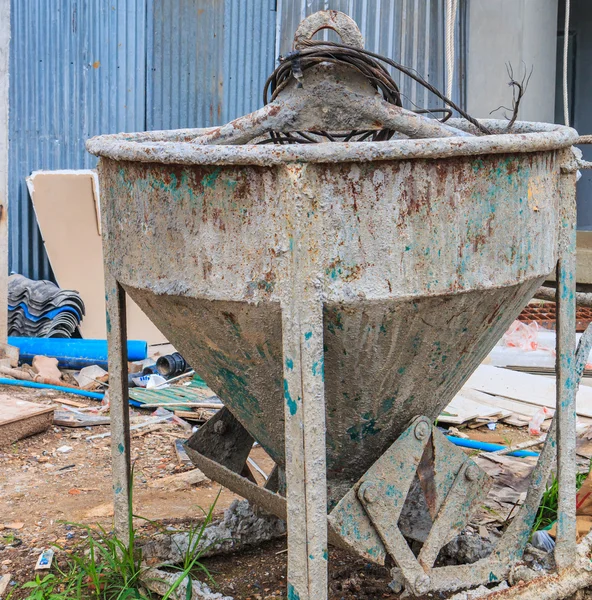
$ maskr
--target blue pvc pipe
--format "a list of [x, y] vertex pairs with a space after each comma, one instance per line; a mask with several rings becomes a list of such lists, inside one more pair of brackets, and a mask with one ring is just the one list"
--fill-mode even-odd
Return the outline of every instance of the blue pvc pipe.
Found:
[[[498, 450], [502, 450], [506, 448], [506, 446], [490, 443], [482, 442], [474, 440], [460, 438], [452, 436], [446, 436], [449, 441], [458, 446], [468, 448], [486, 451], [487, 452], [494, 452]], [[518, 450], [507, 455], [509, 456], [520, 457], [535, 456], [539, 456], [539, 454], [535, 452], [527, 450]]]
[[[59, 367], [77, 370], [90, 365], [97, 365], [107, 369], [107, 341], [98, 339], [48, 338], [8, 337], [8, 343], [19, 348], [21, 361], [30, 363], [35, 355], [42, 355], [57, 358]], [[138, 361], [147, 358], [148, 349], [147, 342], [138, 340], [128, 340], [127, 344], [129, 361]]]
[[104, 394], [74, 388], [34, 382], [29, 381], [4, 378], [0, 378], [0, 385], [8, 385], [41, 389], [50, 389], [59, 391], [63, 393], [67, 393], [92, 398], [97, 400], [101, 400], [104, 398]]

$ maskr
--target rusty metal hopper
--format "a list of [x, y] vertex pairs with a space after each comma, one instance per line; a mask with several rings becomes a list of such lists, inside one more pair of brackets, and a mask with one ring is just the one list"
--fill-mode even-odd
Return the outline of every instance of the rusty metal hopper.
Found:
[[[350, 487], [399, 435], [412, 417], [423, 414], [435, 419], [504, 332], [555, 265], [558, 221], [558, 172], [556, 152], [503, 152], [514, 135], [499, 142], [502, 153], [484, 153], [481, 139], [382, 142], [341, 149], [329, 143], [313, 149], [294, 147], [194, 147], [178, 132], [178, 142], [119, 142], [134, 148], [135, 161], [102, 158], [100, 168], [106, 258], [125, 289], [278, 464], [284, 465], [284, 390], [282, 339], [282, 297], [286, 292], [294, 245], [304, 243], [314, 264], [323, 301], [324, 364], [311, 365], [325, 374], [328, 483], [333, 500]], [[532, 150], [570, 142], [563, 131], [526, 135]], [[303, 211], [315, 236], [302, 232]], [[525, 132], [538, 128], [524, 125]]]
[[[298, 524], [298, 498], [305, 498], [304, 486], [324, 472], [323, 451], [326, 447], [326, 501], [322, 482], [314, 506], [324, 514], [333, 508], [419, 415], [434, 421], [556, 265], [560, 223], [560, 164], [577, 134], [571, 129], [554, 125], [517, 123], [509, 134], [505, 122], [486, 121], [491, 134], [477, 137], [474, 126], [461, 119], [443, 124], [377, 101], [376, 91], [355, 73], [322, 64], [307, 76], [303, 89], [295, 83], [262, 110], [220, 128], [105, 136], [89, 141], [89, 151], [102, 157], [99, 166], [105, 262], [110, 273], [224, 402], [229, 411], [281, 468], [293, 461], [293, 510]], [[266, 131], [341, 131], [355, 128], [388, 127], [407, 134], [387, 141], [296, 144], [254, 144]], [[300, 524], [315, 518], [309, 509]], [[227, 473], [221, 471], [216, 477], [226, 483]]]

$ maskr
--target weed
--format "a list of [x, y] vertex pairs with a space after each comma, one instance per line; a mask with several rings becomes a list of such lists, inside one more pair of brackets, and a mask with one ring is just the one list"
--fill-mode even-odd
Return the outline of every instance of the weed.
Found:
[[[558, 513], [558, 480], [554, 474], [551, 484], [547, 486], [542, 498], [533, 527], [532, 531], [549, 528], [557, 519]], [[576, 490], [580, 489], [583, 483], [588, 476], [592, 462], [592, 460], [588, 470], [584, 472], [576, 474]]]
[[[81, 600], [150, 600], [143, 588], [140, 579], [146, 568], [143, 564], [142, 550], [138, 545], [138, 532], [134, 526], [133, 501], [131, 493], [128, 511], [129, 535], [127, 539], [121, 539], [100, 526], [94, 527], [73, 523], [69, 524], [86, 531], [87, 538], [66, 558], [66, 568], [42, 577], [38, 575], [34, 580], [24, 584], [22, 588], [28, 590], [27, 600], [63, 600], [74, 598]], [[163, 600], [168, 600], [186, 577], [189, 577], [188, 595], [190, 594], [192, 573], [197, 570], [202, 571], [213, 582], [212, 578], [206, 567], [201, 563], [200, 558], [208, 548], [201, 543], [207, 526], [211, 523], [218, 496], [206, 514], [203, 522], [189, 531], [187, 548], [184, 550], [181, 564], [167, 566], [181, 571], [181, 575], [166, 593]]]
[[73, 570], [69, 573], [64, 573], [58, 569], [58, 574], [46, 574], [43, 578], [37, 574], [35, 580], [26, 583], [21, 587], [30, 590], [27, 600], [66, 600], [73, 597], [74, 585]]
[[202, 571], [213, 584], [214, 581], [210, 573], [200, 560], [203, 554], [209, 547], [201, 544], [206, 527], [211, 523], [214, 510], [220, 496], [221, 490], [220, 490], [207, 513], [201, 509], [204, 513], [205, 518], [201, 524], [190, 529], [188, 533], [188, 539], [187, 546], [182, 555], [182, 562], [179, 566], [173, 565], [167, 565], [174, 569], [178, 569], [182, 573], [163, 598], [163, 600], [168, 600], [183, 581], [188, 577], [187, 593], [187, 597], [191, 598], [192, 573], [196, 570]]

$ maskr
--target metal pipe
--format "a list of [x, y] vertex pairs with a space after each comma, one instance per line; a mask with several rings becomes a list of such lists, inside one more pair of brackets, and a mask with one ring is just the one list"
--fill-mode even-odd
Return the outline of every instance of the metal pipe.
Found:
[[[507, 447], [502, 445], [477, 441], [475, 440], [465, 439], [452, 436], [446, 436], [448, 440], [457, 446], [462, 447], [481, 450], [492, 453], [502, 450], [507, 450]], [[508, 455], [518, 457], [535, 456], [539, 456], [539, 454], [535, 452], [526, 450], [516, 450]]]
[[556, 370], [557, 374], [556, 385], [557, 398], [555, 419], [557, 423], [558, 514], [555, 558], [558, 568], [566, 568], [574, 564], [576, 548], [576, 457], [575, 452], [576, 430], [576, 398], [577, 384], [575, 371], [576, 367], [576, 321], [575, 317], [576, 271], [576, 172], [563, 170], [560, 181], [560, 206], [559, 259], [557, 265], [557, 288], [556, 293], [557, 313]]
[[128, 388], [128, 378], [127, 333], [126, 300], [125, 291], [110, 272], [107, 260], [105, 260], [105, 280], [107, 319], [107, 331], [109, 354], [109, 392], [111, 423], [111, 445], [114, 504], [114, 526], [116, 534], [127, 545], [131, 530], [133, 509], [131, 505], [132, 490], [131, 471], [131, 455], [130, 446], [131, 442]]
[[26, 381], [3, 378], [0, 378], [0, 385], [7, 385], [40, 389], [51, 389], [62, 392], [92, 398], [97, 400], [101, 400], [104, 398], [104, 394], [97, 393], [79, 389], [42, 383], [39, 383], [31, 381]]
[[[36, 338], [18, 337], [8, 337], [9, 344], [20, 348], [20, 360], [24, 362], [31, 362], [35, 355], [41, 355], [58, 358], [58, 365], [65, 368], [78, 369], [91, 365], [98, 365], [107, 368], [108, 346], [107, 340], [93, 339]], [[140, 340], [127, 340], [128, 359], [132, 361], [143, 360], [147, 357], [147, 342]]]
[[[543, 300], [554, 302], [556, 301], [556, 292], [555, 288], [545, 286], [541, 286], [534, 294], [534, 298], [538, 299]], [[592, 293], [575, 292], [576, 304], [579, 306], [592, 307]]]

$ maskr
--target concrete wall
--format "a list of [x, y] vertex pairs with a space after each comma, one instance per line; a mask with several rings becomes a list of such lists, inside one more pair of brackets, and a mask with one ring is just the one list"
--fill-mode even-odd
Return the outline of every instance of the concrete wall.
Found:
[[[501, 105], [511, 107], [511, 89], [506, 85], [509, 80], [506, 70], [506, 63], [512, 63], [516, 80], [523, 71], [525, 63], [529, 70], [534, 67], [528, 90], [522, 101], [519, 118], [523, 120], [554, 122], [557, 28], [557, 0], [468, 0], [467, 61], [467, 109], [470, 114], [479, 118], [487, 118], [492, 110]], [[494, 113], [491, 117], [503, 118], [504, 110]]]

